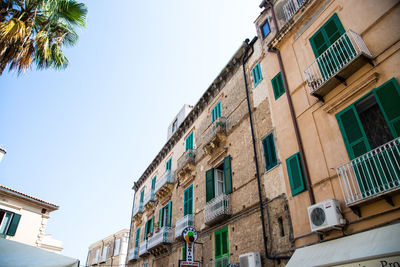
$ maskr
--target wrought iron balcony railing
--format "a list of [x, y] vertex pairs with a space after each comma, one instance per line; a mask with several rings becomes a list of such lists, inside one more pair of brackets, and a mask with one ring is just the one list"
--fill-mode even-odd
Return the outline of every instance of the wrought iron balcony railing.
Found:
[[142, 256], [148, 253], [148, 240], [146, 240], [142, 241], [139, 245], [139, 256]]
[[152, 236], [148, 238], [148, 250], [149, 250], [156, 247], [156, 246], [167, 243], [172, 243], [173, 241], [173, 228], [169, 227], [162, 227], [157, 233], [153, 233], [153, 236]]
[[391, 192], [400, 189], [400, 138], [397, 138], [350, 161], [350, 162], [337, 167], [337, 171], [344, 198], [347, 205], [351, 205], [361, 201]]
[[206, 225], [226, 216], [231, 215], [230, 196], [225, 194], [220, 194], [208, 202], [206, 203], [204, 215], [204, 218]]
[[228, 266], [229, 262], [229, 256], [226, 256], [215, 260], [215, 266], [218, 267], [223, 267]]
[[194, 165], [195, 163], [196, 150], [194, 149], [188, 149], [177, 161], [177, 174], [189, 164]]
[[175, 238], [177, 238], [181, 237], [182, 232], [185, 228], [190, 226], [193, 227], [194, 225], [194, 215], [192, 214], [188, 214], [176, 222], [175, 231]]
[[220, 143], [226, 140], [227, 132], [227, 121], [226, 117], [218, 117], [210, 126], [206, 132], [203, 141], [204, 145], [203, 148], [207, 154], [210, 154], [214, 148], [218, 147]]
[[138, 253], [139, 249], [140, 248], [136, 247], [129, 250], [128, 258], [128, 261], [133, 260], [137, 260], [138, 258]]
[[143, 203], [141, 203], [143, 202], [139, 203], [139, 205], [135, 206], [133, 212], [133, 217], [135, 217], [135, 215], [136, 215], [143, 212]]
[[173, 184], [175, 181], [173, 173], [171, 170], [167, 170], [160, 179], [156, 182], [155, 189], [154, 191], [157, 193], [164, 185], [169, 184]]
[[304, 4], [307, 1], [305, 0], [288, 0], [284, 6], [283, 5], [283, 9], [285, 17], [285, 23], [287, 23], [294, 15]]
[[145, 206], [150, 202], [155, 201], [155, 197], [154, 190], [152, 190], [146, 194], [144, 198], [143, 205], [144, 206]]
[[329, 90], [333, 88], [342, 82], [369, 60], [373, 58], [361, 36], [351, 30], [348, 30], [326, 50], [308, 67], [304, 71], [305, 78], [311, 94], [322, 96], [329, 92]]

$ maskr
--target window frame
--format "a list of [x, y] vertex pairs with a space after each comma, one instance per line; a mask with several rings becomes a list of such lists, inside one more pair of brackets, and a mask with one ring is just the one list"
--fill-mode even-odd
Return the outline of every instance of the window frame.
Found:
[[[0, 231], [0, 237], [1, 235], [8, 236], [15, 236], [17, 230], [21, 219], [22, 215], [9, 210], [4, 209], [0, 209], [0, 211], [4, 212], [4, 214], [2, 220], [0, 224], [0, 230], [4, 224], [4, 228], [1, 233]], [[7, 215], [5, 214], [9, 214], [10, 216], [7, 222], [5, 222], [4, 217]]]
[[[214, 256], [216, 260], [221, 258], [228, 257], [229, 259], [229, 234], [228, 227], [225, 227], [221, 229], [216, 231], [214, 234]], [[226, 238], [227, 252], [225, 253], [223, 253], [223, 246], [222, 233], [223, 233], [226, 232]], [[217, 245], [221, 248], [220, 249], [221, 254], [219, 255], [217, 255]], [[220, 235], [220, 244], [217, 244], [217, 239], [217, 235]]]

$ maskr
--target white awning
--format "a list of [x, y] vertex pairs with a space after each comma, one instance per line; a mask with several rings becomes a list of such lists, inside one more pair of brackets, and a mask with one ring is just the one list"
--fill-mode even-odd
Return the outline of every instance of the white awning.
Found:
[[285, 267], [320, 266], [330, 266], [358, 261], [363, 261], [387, 256], [400, 255], [400, 223], [391, 225], [348, 236], [314, 245], [297, 249]]
[[0, 266], [5, 267], [17, 267], [40, 267], [79, 267], [79, 260], [75, 259], [64, 256], [35, 247], [13, 241], [0, 238]]

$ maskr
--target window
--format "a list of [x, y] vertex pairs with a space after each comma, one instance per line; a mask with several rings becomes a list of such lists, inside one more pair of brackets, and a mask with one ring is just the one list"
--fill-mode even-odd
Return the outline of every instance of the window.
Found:
[[136, 248], [140, 247], [139, 246], [140, 233], [140, 229], [142, 228], [139, 227], [136, 232], [135, 247]]
[[188, 215], [193, 213], [193, 185], [190, 185], [184, 192], [184, 216]]
[[207, 171], [206, 172], [206, 202], [210, 201], [215, 197], [223, 193], [228, 194], [232, 192], [231, 163], [231, 157], [227, 156], [220, 165]]
[[93, 262], [94, 264], [98, 262], [99, 255], [100, 251], [100, 249], [97, 249], [96, 251], [96, 255], [94, 259], [93, 258]]
[[0, 236], [2, 235], [15, 236], [16, 231], [21, 217], [21, 215], [11, 212], [3, 210], [0, 210]]
[[156, 181], [156, 177], [155, 175], [152, 179], [151, 190], [153, 191], [155, 189]]
[[221, 117], [221, 101], [217, 101], [219, 102], [215, 105], [211, 111], [211, 121], [214, 122], [217, 118]]
[[276, 100], [282, 95], [285, 93], [285, 88], [284, 86], [281, 72], [280, 72], [271, 80], [274, 94]]
[[186, 151], [190, 149], [190, 150], [193, 149], [193, 132], [191, 132], [188, 137], [187, 137], [185, 141], [186, 145], [186, 149], [185, 149]]
[[144, 262], [143, 265], [143, 267], [148, 267], [148, 262]]
[[[215, 258], [216, 262], [215, 266], [218, 267], [226, 266], [229, 262], [229, 249], [228, 232], [228, 228], [226, 227], [216, 232], [215, 233]], [[217, 259], [222, 259], [220, 258], [226, 258], [226, 260], [219, 260]]]
[[262, 142], [264, 153], [265, 162], [265, 166], [267, 171], [277, 165], [277, 160], [274, 143], [274, 138], [272, 133], [271, 133], [263, 139]]
[[166, 171], [170, 171], [171, 170], [172, 162], [172, 157], [170, 157], [166, 163]]
[[261, 30], [262, 28], [262, 32], [264, 38], [265, 37], [271, 32], [270, 27], [267, 19], [264, 24], [263, 23]]
[[252, 70], [253, 84], [255, 88], [263, 78], [262, 75], [261, 70], [260, 63], [257, 63]]
[[102, 253], [101, 262], [105, 262], [107, 258], [107, 256], [108, 246], [104, 246], [103, 249]]
[[304, 181], [304, 174], [303, 167], [301, 162], [300, 153], [298, 152], [286, 160], [286, 161], [290, 183], [291, 190], [292, 192], [292, 196], [294, 196], [306, 190], [305, 182]]
[[178, 126], [178, 119], [175, 119], [175, 120], [172, 125], [172, 133], [173, 133], [177, 130]]
[[171, 227], [171, 219], [172, 207], [172, 203], [170, 200], [170, 202], [161, 209], [160, 208], [159, 215], [159, 222], [160, 228], [165, 226], [170, 227]]
[[154, 215], [152, 218], [147, 221], [145, 225], [145, 229], [144, 240], [147, 240], [148, 237], [152, 236], [153, 232], [154, 220]]
[[116, 240], [114, 251], [114, 256], [115, 256], [119, 255], [120, 249], [121, 238], [120, 240], [119, 238], [117, 239]]
[[144, 189], [142, 189], [140, 195], [140, 204], [142, 204], [144, 199]]

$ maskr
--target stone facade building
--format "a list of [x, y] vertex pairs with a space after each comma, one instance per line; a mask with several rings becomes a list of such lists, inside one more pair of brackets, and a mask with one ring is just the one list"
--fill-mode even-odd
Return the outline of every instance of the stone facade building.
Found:
[[84, 266], [112, 266], [119, 267], [126, 266], [127, 252], [129, 231], [128, 229], [124, 229], [117, 232], [116, 233], [96, 242], [89, 246], [86, 265]]

